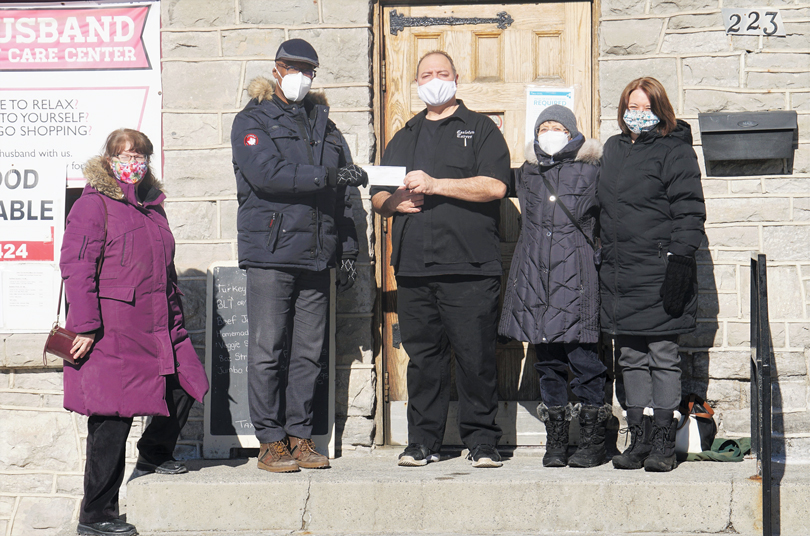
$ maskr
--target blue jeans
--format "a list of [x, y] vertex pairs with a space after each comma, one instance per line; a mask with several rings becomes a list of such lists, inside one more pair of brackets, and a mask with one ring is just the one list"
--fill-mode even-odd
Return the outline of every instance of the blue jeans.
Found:
[[317, 272], [299, 269], [272, 269], [248, 268], [247, 273], [247, 303], [249, 334], [248, 357], [248, 400], [251, 419], [255, 429], [255, 435], [262, 444], [282, 440], [288, 435], [300, 438], [310, 438], [312, 433], [312, 405], [317, 379], [321, 371], [319, 360], [324, 340], [328, 307], [330, 278], [328, 270]]
[[606, 367], [599, 358], [596, 344], [565, 343], [535, 344], [538, 362], [534, 365], [540, 377], [541, 398], [548, 407], [565, 406], [568, 402], [568, 367], [573, 373], [574, 377], [571, 383], [571, 390], [578, 398], [580, 402], [586, 405], [603, 405], [605, 400]]

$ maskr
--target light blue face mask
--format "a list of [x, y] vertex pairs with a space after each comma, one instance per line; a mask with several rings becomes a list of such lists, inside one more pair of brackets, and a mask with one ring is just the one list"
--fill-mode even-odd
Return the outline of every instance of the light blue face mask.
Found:
[[623, 115], [623, 119], [628, 128], [635, 134], [638, 134], [652, 130], [661, 120], [649, 110], [633, 110], [627, 109]]

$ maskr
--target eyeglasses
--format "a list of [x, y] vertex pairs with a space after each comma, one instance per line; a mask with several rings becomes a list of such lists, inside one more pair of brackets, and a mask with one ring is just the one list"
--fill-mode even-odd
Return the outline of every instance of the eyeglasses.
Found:
[[297, 68], [293, 66], [287, 65], [279, 61], [275, 62], [282, 67], [288, 72], [292, 74], [298, 73], [302, 73], [306, 77], [312, 79], [316, 78], [316, 73], [314, 69], [306, 69], [302, 70]]
[[149, 157], [144, 155], [140, 155], [130, 156], [132, 155], [119, 154], [114, 157], [122, 163], [128, 164], [132, 162], [143, 163], [149, 161]]
[[541, 126], [540, 128], [539, 126], [537, 133], [540, 134], [545, 133], [551, 131], [558, 132], [562, 132], [568, 134], [568, 132], [565, 128], [558, 126], [548, 127], [550, 126]]

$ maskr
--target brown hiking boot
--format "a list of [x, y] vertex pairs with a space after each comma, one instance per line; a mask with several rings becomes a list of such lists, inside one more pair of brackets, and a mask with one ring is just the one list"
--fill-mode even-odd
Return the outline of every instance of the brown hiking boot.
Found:
[[331, 467], [327, 457], [320, 454], [315, 450], [315, 445], [311, 439], [302, 439], [289, 436], [290, 450], [292, 456], [299, 466], [305, 468], [321, 469]]
[[296, 472], [300, 470], [298, 465], [291, 455], [285, 442], [283, 440], [270, 443], [261, 443], [258, 458], [258, 468], [272, 472]]

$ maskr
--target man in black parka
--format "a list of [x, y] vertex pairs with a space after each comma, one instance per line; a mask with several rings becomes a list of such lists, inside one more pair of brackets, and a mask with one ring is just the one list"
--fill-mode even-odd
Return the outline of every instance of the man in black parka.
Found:
[[339, 264], [339, 290], [350, 287], [356, 275], [357, 240], [348, 188], [367, 184], [366, 172], [354, 165], [342, 134], [328, 117], [329, 108], [308, 94], [318, 63], [316, 50], [304, 40], [294, 39], [283, 42], [276, 53], [273, 83], [259, 76], [247, 88], [251, 101], [235, 116], [231, 136], [239, 208], [237, 217], [239, 266], [247, 269], [247, 302], [249, 333], [248, 362], [248, 399], [252, 424], [260, 444], [258, 468], [273, 472], [299, 471], [299, 467], [318, 468], [329, 467], [328, 459], [315, 451], [312, 439], [312, 402], [317, 378], [321, 371], [319, 360], [324, 340], [329, 296], [329, 269]]

